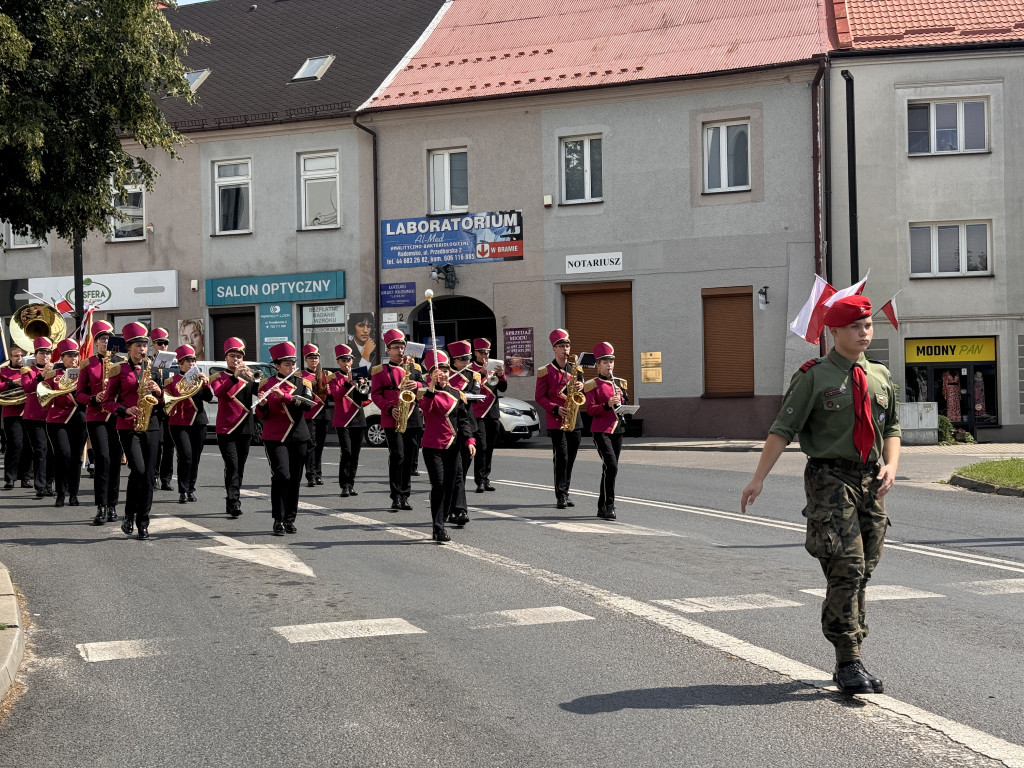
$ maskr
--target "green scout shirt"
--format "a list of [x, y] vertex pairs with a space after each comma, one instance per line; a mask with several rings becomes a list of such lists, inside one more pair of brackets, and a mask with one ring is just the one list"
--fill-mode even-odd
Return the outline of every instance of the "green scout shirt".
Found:
[[[811, 458], [861, 460], [853, 442], [854, 423], [852, 363], [833, 349], [828, 355], [804, 365], [793, 376], [780, 411], [770, 430], [789, 441], [798, 434], [801, 450]], [[884, 439], [901, 435], [895, 389], [890, 373], [884, 365], [870, 361], [862, 354], [857, 362], [866, 370], [872, 410], [875, 441], [868, 461], [880, 461]]]

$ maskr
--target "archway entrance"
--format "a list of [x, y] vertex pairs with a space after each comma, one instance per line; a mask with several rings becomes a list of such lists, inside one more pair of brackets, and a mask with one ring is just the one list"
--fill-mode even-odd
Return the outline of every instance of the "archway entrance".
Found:
[[[435, 328], [438, 338], [438, 349], [442, 348], [452, 341], [469, 340], [480, 337], [490, 339], [492, 343], [492, 349], [496, 352], [498, 345], [496, 334], [496, 319], [491, 309], [481, 301], [465, 296], [445, 296], [434, 299]], [[430, 337], [430, 329], [428, 305], [425, 301], [410, 314], [412, 341], [423, 342]]]

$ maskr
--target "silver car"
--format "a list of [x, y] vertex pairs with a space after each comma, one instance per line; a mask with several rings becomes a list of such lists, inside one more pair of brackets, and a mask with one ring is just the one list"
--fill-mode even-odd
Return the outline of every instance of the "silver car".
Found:
[[[515, 398], [503, 397], [499, 400], [500, 408], [498, 443], [509, 443], [533, 437], [539, 430], [538, 414], [531, 404]], [[369, 445], [381, 448], [387, 444], [384, 430], [380, 425], [380, 412], [372, 402], [364, 406], [367, 421], [366, 438]]]

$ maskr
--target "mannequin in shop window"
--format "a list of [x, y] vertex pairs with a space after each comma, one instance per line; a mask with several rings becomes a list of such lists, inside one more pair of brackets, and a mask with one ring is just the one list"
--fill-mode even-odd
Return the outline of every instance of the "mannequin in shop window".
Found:
[[954, 374], [952, 371], [948, 370], [942, 374], [943, 393], [946, 403], [946, 415], [953, 423], [962, 421], [960, 402], [960, 384], [959, 376]]
[[974, 407], [976, 416], [986, 416], [985, 397], [985, 384], [983, 374], [980, 370], [974, 373]]
[[928, 384], [927, 369], [923, 367], [916, 368], [917, 392], [917, 402], [923, 402], [928, 400]]

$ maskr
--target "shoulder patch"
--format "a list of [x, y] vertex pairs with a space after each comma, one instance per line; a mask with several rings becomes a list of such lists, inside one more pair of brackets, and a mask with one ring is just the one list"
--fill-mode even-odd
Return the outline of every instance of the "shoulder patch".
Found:
[[597, 385], [597, 381], [595, 378], [585, 382], [583, 389], [584, 393], [589, 392], [595, 389]]
[[31, 372], [31, 367], [27, 366], [23, 366], [20, 370], [21, 373], [24, 374]]
[[621, 390], [626, 391], [628, 390], [628, 383], [625, 379], [617, 378], [616, 377], [615, 382], [617, 383]]
[[466, 396], [464, 392], [460, 391], [459, 396], [463, 404], [468, 404], [468, 401]]
[[55, 378], [58, 371], [52, 370], [45, 374], [44, 379], [46, 381], [50, 381]]
[[221, 376], [221, 372], [216, 372], [209, 376], [209, 381], [211, 384], [215, 381]]
[[109, 379], [119, 375], [121, 368], [121, 363], [110, 366], [110, 374]]
[[481, 382], [482, 378], [479, 372], [473, 372], [473, 378], [475, 382]]
[[371, 375], [376, 375], [380, 373], [383, 369], [383, 365], [375, 365], [371, 370]]
[[539, 378], [548, 374], [548, 366], [545, 365], [545, 366], [538, 370], [537, 375], [538, 379]]
[[806, 361], [800, 368], [800, 371], [805, 372], [814, 366], [820, 363], [822, 361], [819, 359], [814, 359]]
[[412, 368], [412, 369], [417, 371], [420, 372], [423, 370], [419, 363], [413, 363]]

